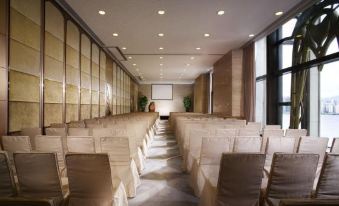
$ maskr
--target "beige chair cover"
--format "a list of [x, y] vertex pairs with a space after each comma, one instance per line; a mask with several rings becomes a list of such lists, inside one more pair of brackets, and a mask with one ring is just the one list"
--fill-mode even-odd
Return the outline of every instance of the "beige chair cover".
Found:
[[265, 160], [265, 154], [249, 154], [243, 153], [233, 154], [229, 153], [222, 155], [220, 170], [218, 176], [211, 176], [207, 175], [207, 181], [201, 196], [200, 203], [201, 206], [222, 206], [226, 205], [233, 206], [254, 206], [259, 204], [260, 189], [262, 178], [262, 171]]
[[30, 139], [28, 136], [3, 136], [2, 139], [2, 144], [5, 151], [7, 151], [9, 158], [10, 162], [13, 163], [13, 153], [16, 152], [31, 152], [32, 150]]
[[110, 206], [127, 206], [128, 204], [126, 194], [123, 185], [119, 182], [113, 186], [111, 179], [111, 171], [110, 166], [109, 159], [107, 154], [66, 154], [66, 161], [70, 192], [68, 206], [93, 206], [97, 205]]
[[65, 152], [69, 151], [68, 150], [67, 145], [67, 139], [66, 141], [67, 133], [67, 128], [46, 128], [46, 135], [51, 136], [60, 136], [62, 140], [62, 144]]
[[282, 199], [293, 198], [307, 198], [311, 196], [311, 194], [316, 173], [319, 155], [315, 154], [294, 154], [274, 153], [273, 160], [269, 178], [267, 188], [264, 196], [266, 204], [271, 205], [279, 205], [279, 201]]
[[56, 205], [60, 205], [63, 201], [65, 192], [63, 192], [58, 167], [56, 153], [14, 153], [14, 158], [17, 174], [18, 182], [20, 189], [20, 196], [27, 197], [52, 198]]
[[68, 136], [67, 139], [67, 144], [69, 152], [76, 153], [95, 153], [95, 145], [94, 138], [90, 136]]
[[269, 172], [272, 161], [272, 160], [274, 153], [293, 153], [297, 151], [294, 151], [294, 147], [296, 139], [292, 137], [271, 137], [267, 139], [266, 156], [265, 167], [268, 173]]
[[36, 150], [36, 151], [43, 152], [52, 152], [57, 154], [58, 164], [61, 172], [64, 177], [65, 174], [65, 166], [64, 155], [65, 153], [63, 147], [62, 141], [62, 137], [58, 136], [36, 136], [35, 140]]
[[247, 129], [254, 129], [260, 131], [262, 128], [262, 123], [260, 122], [248, 122], [246, 126], [244, 127]]
[[128, 137], [100, 137], [100, 143], [102, 152], [108, 153], [110, 162], [113, 182], [117, 180], [121, 180], [126, 188], [126, 192], [128, 197], [135, 197], [137, 188], [140, 184], [140, 180], [137, 168], [134, 161], [130, 156], [129, 141]]
[[195, 193], [199, 198], [206, 182], [206, 176], [204, 173], [204, 171], [208, 173], [208, 171], [218, 171], [219, 169], [222, 153], [227, 153], [232, 152], [233, 148], [234, 141], [234, 137], [225, 137], [221, 138], [214, 137], [210, 138], [202, 138], [202, 145], [199, 164], [198, 166], [193, 165], [192, 171], [190, 177], [191, 184], [193, 188]]
[[281, 129], [281, 125], [266, 125], [265, 124], [264, 129], [269, 129], [272, 130], [270, 129], [276, 130], [277, 129]]
[[260, 153], [261, 149], [262, 142], [262, 138], [259, 136], [255, 136], [253, 137], [236, 137], [234, 141], [234, 143], [233, 152], [238, 153]]
[[331, 151], [331, 153], [337, 153], [335, 154], [339, 153], [339, 138], [334, 138], [333, 141]]
[[267, 143], [267, 139], [270, 137], [284, 137], [284, 130], [280, 129], [264, 129], [262, 136], [263, 136], [263, 139], [262, 152], [265, 152], [265, 150]]
[[260, 130], [252, 129], [239, 129], [238, 137], [239, 136], [260, 136]]
[[0, 151], [0, 196], [1, 198], [6, 197], [11, 197], [16, 195], [17, 193], [16, 187], [13, 174], [11, 169], [8, 157], [6, 152], [2, 151]]
[[323, 166], [317, 186], [316, 193], [316, 198], [323, 199], [335, 199], [339, 200], [339, 154], [329, 154], [325, 157]]
[[307, 153], [318, 154], [319, 156], [319, 165], [317, 166], [321, 167], [323, 163], [324, 158], [326, 153], [327, 148], [329, 139], [327, 138], [306, 137], [305, 137], [301, 137], [300, 144], [299, 143], [298, 153]]
[[91, 131], [93, 137], [95, 141], [95, 146], [96, 152], [101, 152], [101, 148], [100, 139], [102, 137], [109, 137], [113, 136], [113, 132], [111, 128], [91, 128], [92, 133]]
[[215, 136], [218, 137], [234, 137], [238, 135], [238, 129], [216, 129], [215, 132]]
[[91, 136], [90, 133], [90, 129], [86, 128], [69, 128], [68, 131], [68, 136]]
[[282, 200], [280, 201], [280, 205], [278, 206], [339, 206], [339, 199], [335, 200], [331, 199], [322, 199], [324, 200], [316, 199], [312, 199], [306, 198], [308, 199], [296, 199], [290, 200], [292, 199]]
[[69, 123], [68, 124], [68, 128], [85, 128], [86, 126], [85, 122], [83, 121], [74, 121]]
[[61, 123], [51, 123], [50, 126], [50, 128], [67, 128], [67, 124]]
[[209, 137], [209, 130], [207, 129], [194, 129], [190, 131], [189, 138], [189, 146], [187, 150], [187, 151], [184, 152], [183, 163], [182, 168], [187, 171], [190, 172], [195, 161], [199, 161], [202, 142], [202, 138], [205, 137]]
[[34, 140], [34, 138], [38, 135], [42, 135], [42, 131], [41, 128], [24, 128], [23, 130], [22, 128], [21, 135], [24, 136], [28, 136], [30, 137], [31, 145], [33, 150], [35, 149]]
[[299, 137], [306, 136], [307, 134], [307, 130], [305, 129], [287, 129], [285, 135], [285, 136], [290, 137]]

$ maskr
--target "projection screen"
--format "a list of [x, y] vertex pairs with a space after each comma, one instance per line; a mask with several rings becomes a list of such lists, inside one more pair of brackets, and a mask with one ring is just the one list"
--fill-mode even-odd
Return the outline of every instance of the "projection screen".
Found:
[[173, 85], [171, 84], [152, 84], [151, 91], [152, 89], [152, 99], [155, 100], [172, 100], [173, 98]]

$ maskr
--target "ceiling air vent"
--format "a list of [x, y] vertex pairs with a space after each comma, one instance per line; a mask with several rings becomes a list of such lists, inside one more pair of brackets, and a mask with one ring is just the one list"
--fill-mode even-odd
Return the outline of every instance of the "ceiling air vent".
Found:
[[110, 50], [116, 58], [120, 61], [127, 61], [127, 60], [126, 56], [123, 53], [119, 47], [115, 46], [106, 46], [106, 48]]

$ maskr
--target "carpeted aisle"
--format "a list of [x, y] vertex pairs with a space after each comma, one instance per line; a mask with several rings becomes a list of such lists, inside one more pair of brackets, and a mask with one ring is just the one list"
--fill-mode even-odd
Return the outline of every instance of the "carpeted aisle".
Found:
[[129, 200], [129, 205], [132, 206], [194, 206], [198, 205], [198, 199], [193, 195], [193, 191], [188, 184], [189, 175], [182, 172], [181, 167], [182, 160], [180, 156], [178, 146], [172, 131], [170, 130], [167, 119], [161, 122], [161, 123], [150, 149], [146, 162], [146, 169], [142, 172], [141, 179], [141, 184], [138, 188], [136, 197]]

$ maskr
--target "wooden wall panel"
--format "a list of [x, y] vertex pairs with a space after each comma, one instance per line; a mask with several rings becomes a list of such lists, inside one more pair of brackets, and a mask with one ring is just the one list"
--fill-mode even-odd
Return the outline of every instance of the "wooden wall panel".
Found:
[[193, 97], [194, 105], [193, 103], [194, 112], [204, 113], [208, 113], [208, 104], [209, 80], [209, 75], [208, 73], [206, 74], [202, 74], [197, 78], [196, 79], [194, 85], [194, 99]]

